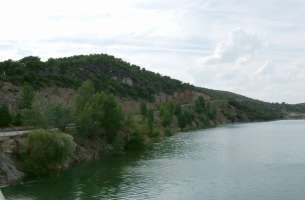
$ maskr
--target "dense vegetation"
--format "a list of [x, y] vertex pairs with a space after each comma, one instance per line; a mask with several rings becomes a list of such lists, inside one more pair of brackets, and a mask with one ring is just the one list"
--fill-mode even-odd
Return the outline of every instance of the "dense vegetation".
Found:
[[276, 103], [271, 103], [253, 99], [240, 95], [229, 92], [224, 91], [214, 90], [203, 88], [195, 88], [198, 90], [202, 91], [206, 93], [214, 99], [221, 100], [227, 102], [236, 108], [238, 112], [238, 116], [237, 116], [240, 121], [245, 121], [245, 119], [251, 121], [264, 121], [284, 118], [288, 113], [293, 112], [305, 113], [305, 104], [296, 104]]
[[[305, 104], [293, 105], [263, 102], [232, 93], [195, 87], [156, 73], [151, 72], [137, 66], [132, 65], [114, 57], [102, 54], [103, 55], [76, 56], [65, 58], [53, 59], [43, 62], [38, 57], [27, 57], [17, 61], [8, 60], [0, 63], [0, 81], [9, 82], [21, 88], [17, 103], [17, 110], [8, 109], [12, 105], [0, 104], [0, 127], [27, 125], [37, 130], [29, 135], [23, 149], [20, 153], [25, 169], [29, 172], [37, 175], [47, 173], [51, 170], [61, 169], [73, 156], [78, 157], [74, 154], [75, 146], [101, 152], [100, 146], [113, 152], [123, 152], [127, 150], [141, 149], [148, 143], [156, 139], [169, 135], [177, 131], [210, 127], [222, 123], [228, 122], [263, 121], [283, 118], [288, 112], [305, 112]], [[75, 90], [73, 102], [68, 104], [63, 101], [51, 101], [39, 91], [48, 86], [70, 88]], [[155, 102], [156, 95], [164, 94], [171, 96], [183, 91], [190, 91], [197, 94], [191, 99], [182, 103], [173, 99]], [[132, 113], [123, 112], [122, 105], [117, 99], [132, 99], [132, 101], [141, 102], [139, 111]]]
[[8, 60], [0, 63], [0, 80], [11, 82], [19, 86], [26, 84], [31, 86], [34, 88], [39, 88], [54, 85], [65, 87], [78, 88], [84, 81], [89, 80], [93, 81], [97, 89], [109, 93], [116, 95], [127, 97], [148, 99], [152, 101], [154, 99], [154, 95], [162, 92], [167, 94], [171, 94], [190, 86], [177, 80], [172, 79], [166, 76], [161, 76], [160, 74], [151, 72], [137, 66], [128, 63], [109, 55], [102, 54], [98, 55], [82, 56], [77, 56], [55, 59], [50, 59], [44, 63], [37, 57], [26, 57], [18, 61]]
[[25, 170], [29, 173], [36, 175], [41, 175], [46, 174], [55, 169], [60, 169], [72, 156], [74, 152], [76, 145], [74, 141], [73, 142], [73, 137], [64, 133], [56, 131], [36, 130], [28, 135], [26, 142], [21, 153], [23, 159]]
[[7, 105], [0, 105], [0, 127], [4, 127], [8, 126], [11, 122], [11, 116]]

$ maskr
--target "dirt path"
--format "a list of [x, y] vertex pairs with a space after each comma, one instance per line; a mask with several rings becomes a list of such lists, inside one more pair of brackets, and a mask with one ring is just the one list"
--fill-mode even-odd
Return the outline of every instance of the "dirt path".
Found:
[[28, 133], [30, 131], [28, 130], [24, 130], [22, 131], [8, 131], [0, 132], [0, 137], [10, 137], [24, 135]]

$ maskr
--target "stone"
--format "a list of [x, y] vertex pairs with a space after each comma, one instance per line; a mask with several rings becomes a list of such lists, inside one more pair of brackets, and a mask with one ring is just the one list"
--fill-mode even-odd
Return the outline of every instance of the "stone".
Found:
[[19, 180], [24, 177], [24, 173], [23, 173], [16, 168], [14, 163], [11, 158], [3, 153], [0, 153], [0, 186], [2, 186], [15, 183]]

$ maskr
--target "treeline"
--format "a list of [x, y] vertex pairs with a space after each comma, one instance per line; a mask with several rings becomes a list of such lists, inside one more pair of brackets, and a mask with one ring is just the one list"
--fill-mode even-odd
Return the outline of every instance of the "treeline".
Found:
[[[141, 149], [154, 140], [165, 136], [172, 135], [175, 131], [209, 127], [215, 125], [216, 118], [219, 111], [213, 103], [200, 96], [192, 103], [184, 105], [180, 105], [173, 101], [164, 102], [158, 107], [151, 107], [147, 102], [142, 101], [140, 110], [138, 114], [129, 114], [123, 112], [121, 106], [114, 95], [97, 90], [92, 81], [85, 81], [78, 89], [72, 104], [68, 105], [61, 102], [49, 102], [46, 98], [29, 86], [23, 88], [18, 111], [14, 116], [18, 116], [20, 124], [32, 127], [34, 130], [29, 135], [26, 141], [20, 150], [19, 156], [27, 172], [36, 175], [44, 174], [55, 170], [59, 170], [74, 158], [77, 146], [94, 143], [107, 149], [112, 153], [122, 153], [129, 150], [136, 150]], [[4, 108], [6, 114], [9, 114], [8, 110]]]
[[[19, 150], [18, 156], [25, 170], [29, 173], [36, 175], [44, 174], [63, 169], [79, 156], [83, 154], [97, 154], [101, 151], [116, 153], [140, 149], [156, 139], [181, 131], [210, 127], [228, 121], [233, 122], [262, 121], [282, 118], [289, 111], [305, 111], [305, 106], [301, 104], [296, 106], [284, 104], [275, 104], [263, 102], [232, 93], [195, 87], [156, 73], [151, 72], [111, 56], [102, 54], [100, 55], [78, 56], [57, 59], [53, 59], [43, 62], [37, 57], [27, 57], [17, 61], [8, 60], [0, 63], [0, 81], [10, 82], [22, 89], [17, 102], [17, 109], [10, 109], [8, 105], [0, 105], [0, 127], [17, 126], [25, 126], [32, 127], [35, 131], [29, 134], [24, 144]], [[68, 104], [62, 100], [50, 101], [40, 92], [43, 87], [54, 86], [76, 89], [76, 94], [72, 103]], [[178, 101], [167, 101], [159, 104], [155, 102], [155, 96], [162, 94], [173, 95], [181, 91], [189, 91], [198, 98], [189, 98], [183, 105]], [[141, 102], [140, 110], [137, 114], [123, 113], [121, 105], [116, 98], [126, 97]], [[201, 95], [209, 96], [205, 98]]]
[[127, 97], [131, 97], [135, 99], [144, 99], [152, 101], [154, 100], [154, 95], [161, 93], [170, 94], [186, 88], [190, 88], [191, 86], [166, 76], [162, 76], [158, 73], [154, 73], [138, 66], [130, 64], [112, 56], [104, 54], [93, 54], [95, 55], [81, 56], [77, 56], [55, 59], [50, 59], [45, 62], [41, 61], [38, 57], [29, 56], [17, 61], [8, 60], [0, 63], [0, 80], [7, 81], [19, 86], [27, 84], [36, 89], [49, 86], [55, 86], [75, 88], [80, 87], [83, 82], [87, 80], [92, 80], [97, 88], [98, 90], [113, 94], [117, 96]]
[[198, 91], [204, 92], [210, 96], [214, 99], [221, 100], [225, 101], [236, 109], [237, 113], [237, 117], [239, 121], [266, 121], [270, 120], [281, 119], [288, 115], [287, 114], [292, 112], [301, 113], [305, 113], [305, 104], [298, 104], [276, 103], [271, 103], [253, 99], [237, 94], [231, 92], [215, 90], [203, 88], [194, 88]]
[[[246, 117], [250, 121], [269, 120], [281, 118], [289, 112], [305, 112], [305, 108], [304, 104], [291, 105], [283, 103], [270, 103], [256, 100], [232, 93], [195, 87], [191, 85], [183, 83], [181, 81], [149, 71], [144, 68], [125, 62], [122, 60], [106, 54], [95, 54], [93, 55], [82, 55], [55, 59], [51, 58], [44, 62], [37, 57], [31, 56], [15, 61], [9, 60], [0, 62], [0, 81], [10, 82], [19, 87], [27, 85], [36, 90], [51, 86], [77, 89], [87, 80], [91, 80], [95, 86], [96, 90], [112, 94], [119, 97], [124, 97], [142, 101], [154, 102], [156, 96], [162, 94], [172, 95], [180, 91], [185, 91], [185, 90], [202, 92], [209, 95], [214, 100], [225, 100], [239, 111], [238, 116], [241, 121]], [[18, 123], [18, 116], [11, 116], [11, 123]], [[5, 107], [0, 109], [6, 109]]]

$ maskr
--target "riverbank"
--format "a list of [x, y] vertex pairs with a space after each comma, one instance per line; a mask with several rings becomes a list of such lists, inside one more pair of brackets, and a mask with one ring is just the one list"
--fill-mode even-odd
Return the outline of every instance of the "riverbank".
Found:
[[[157, 140], [159, 141], [166, 137], [173, 135], [181, 131], [182, 130], [176, 127], [170, 130], [170, 134], [167, 130], [161, 130], [157, 138], [156, 137], [150, 138], [146, 136], [143, 141], [145, 145], [138, 148], [128, 149], [117, 149], [112, 145], [107, 144], [105, 141], [99, 138], [93, 138], [85, 140], [81, 138], [75, 137], [76, 146], [73, 155], [69, 161], [58, 167], [55, 173], [68, 169], [79, 164], [80, 163], [94, 160], [103, 159], [104, 157], [115, 156], [118, 154], [124, 155], [124, 151], [134, 151], [132, 150], [140, 151], [147, 146], [148, 146]], [[4, 142], [0, 146], [3, 151], [0, 155], [0, 187], [17, 184], [21, 182], [23, 178], [27, 176], [27, 174], [22, 167], [22, 164], [20, 164], [20, 151], [21, 147], [25, 142], [27, 138], [28, 133], [26, 134], [19, 134], [12, 136], [6, 138], [6, 141], [1, 141]], [[188, 129], [184, 129], [183, 132], [189, 131], [203, 129], [203, 127], [199, 128], [193, 127], [189, 127]], [[207, 128], [214, 127], [218, 125], [212, 122], [213, 125], [205, 127]], [[218, 124], [225, 124], [225, 122]]]
[[[99, 138], [93, 138], [89, 140], [85, 140], [75, 137], [76, 146], [75, 151], [71, 159], [67, 162], [61, 166], [59, 166], [57, 172], [52, 173], [59, 173], [70, 168], [79, 164], [85, 162], [102, 159], [106, 157], [119, 155], [122, 156], [129, 150], [120, 149], [119, 151], [113, 146], [108, 144], [104, 141]], [[24, 135], [20, 137], [20, 134], [17, 134], [15, 138], [11, 138], [12, 141], [8, 142], [17, 146], [13, 147], [10, 147], [9, 153], [4, 154], [0, 154], [0, 160], [2, 161], [0, 165], [0, 186], [4, 186], [13, 185], [21, 182], [23, 178], [27, 175], [22, 168], [20, 164], [20, 156], [18, 156], [21, 144], [23, 145], [27, 137]], [[130, 150], [141, 151], [155, 141], [159, 141], [165, 138], [176, 134], [182, 131], [185, 132], [189, 132], [198, 130], [202, 130], [222, 126], [226, 124], [232, 124], [232, 122], [225, 120], [220, 121], [210, 122], [210, 126], [196, 128], [196, 126], [185, 128], [187, 129], [182, 130], [177, 127], [173, 127], [170, 134], [163, 129], [160, 133], [157, 138], [153, 137], [153, 138], [146, 137], [144, 140], [145, 144], [138, 149], [132, 149]]]
[[2, 190], [6, 198], [11, 199], [44, 200], [49, 199], [63, 200], [82, 199], [102, 200], [117, 199], [133, 200], [138, 199], [170, 200], [185, 199], [199, 200], [204, 199], [250, 200], [265, 199], [271, 200], [286, 199], [301, 199], [304, 195], [304, 172], [305, 151], [304, 144], [305, 120], [281, 120], [259, 123], [242, 123], [230, 124], [213, 128], [177, 134], [171, 137], [164, 138], [163, 142], [157, 142], [141, 152], [129, 153], [127, 155], [105, 158], [101, 160], [90, 162], [85, 162], [57, 175], [40, 178], [15, 186], [7, 187]]

